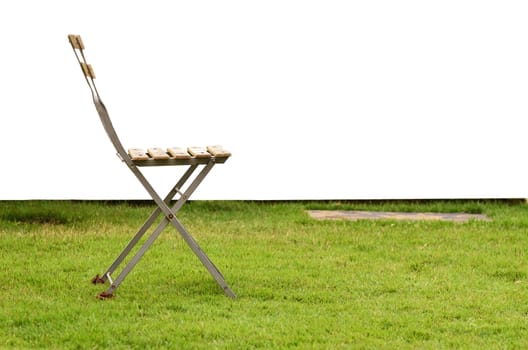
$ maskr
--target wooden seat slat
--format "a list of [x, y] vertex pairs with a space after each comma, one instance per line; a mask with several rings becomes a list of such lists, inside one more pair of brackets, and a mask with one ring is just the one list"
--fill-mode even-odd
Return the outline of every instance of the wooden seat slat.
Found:
[[152, 147], [154, 148], [148, 148], [147, 152], [153, 159], [158, 160], [165, 160], [170, 158], [168, 154], [161, 148], [157, 147]]
[[171, 148], [167, 148], [167, 151], [173, 158], [178, 159], [187, 159], [191, 158], [191, 156], [187, 151], [185, 148], [179, 147], [169, 147]]
[[191, 155], [192, 156], [198, 158], [209, 158], [212, 156], [211, 155], [207, 150], [207, 149], [203, 147], [199, 147], [193, 146], [195, 147], [188, 147], [188, 151]]
[[207, 150], [212, 156], [217, 157], [227, 157], [231, 156], [231, 153], [223, 148], [223, 147], [219, 145], [215, 145], [213, 146], [207, 146]]
[[149, 158], [148, 156], [143, 149], [135, 148], [131, 148], [133, 149], [128, 149], [128, 153], [132, 160], [148, 160]]

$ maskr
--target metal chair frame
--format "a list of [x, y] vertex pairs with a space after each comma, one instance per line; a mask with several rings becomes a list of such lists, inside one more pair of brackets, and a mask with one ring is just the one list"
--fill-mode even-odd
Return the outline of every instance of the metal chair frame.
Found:
[[[94, 81], [95, 75], [92, 66], [87, 63], [84, 52], [84, 43], [79, 35], [69, 34], [68, 38], [91, 92], [93, 101], [104, 128], [119, 157], [127, 166], [143, 186], [157, 206], [150, 216], [128, 244], [105, 272], [101, 275], [96, 275], [92, 280], [93, 284], [110, 282], [108, 289], [97, 295], [101, 300], [113, 297], [115, 291], [166, 227], [171, 224], [179, 233], [187, 244], [212, 276], [228, 297], [236, 298], [235, 293], [231, 290], [222, 274], [179, 220], [176, 215], [192, 194], [208, 174], [215, 164], [223, 164], [231, 154], [218, 146], [209, 147], [196, 153], [189, 149], [189, 155], [175, 155], [163, 154], [156, 156], [155, 152], [151, 151], [138, 157], [131, 156], [131, 149], [127, 152], [123, 146], [113, 126], [108, 112], [100, 97]], [[144, 166], [174, 166], [187, 166], [187, 169], [163, 200], [138, 168]], [[165, 217], [141, 246], [115, 279], [111, 276], [139, 242], [144, 235], [155, 222], [160, 214]], [[191, 183], [183, 191], [183, 187], [199, 167], [203, 167]], [[172, 207], [169, 206], [177, 194], [179, 196]]]

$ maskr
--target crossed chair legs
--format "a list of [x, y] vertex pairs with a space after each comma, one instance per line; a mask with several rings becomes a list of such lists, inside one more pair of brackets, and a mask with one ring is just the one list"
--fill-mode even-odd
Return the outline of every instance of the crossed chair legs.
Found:
[[[157, 194], [153, 188], [139, 170], [134, 164], [130, 164], [129, 167], [151, 196], [158, 207], [150, 216], [117, 258], [102, 276], [96, 275], [92, 280], [93, 284], [104, 283], [109, 280], [110, 284], [108, 289], [98, 294], [98, 298], [103, 299], [111, 298], [118, 287], [165, 228], [170, 224], [174, 226], [182, 237], [209, 272], [228, 297], [233, 298], [237, 297], [227, 284], [221, 272], [213, 263], [186, 229], [176, 217], [177, 213], [209, 172], [215, 163], [214, 157], [204, 167], [188, 187], [185, 192], [181, 192], [182, 187], [197, 168], [198, 164], [191, 165], [172, 189], [163, 200]], [[114, 281], [111, 275], [129, 254], [143, 236], [156, 220], [160, 214], [165, 214], [164, 218], [123, 269]], [[181, 195], [171, 209], [169, 205], [176, 194]]]

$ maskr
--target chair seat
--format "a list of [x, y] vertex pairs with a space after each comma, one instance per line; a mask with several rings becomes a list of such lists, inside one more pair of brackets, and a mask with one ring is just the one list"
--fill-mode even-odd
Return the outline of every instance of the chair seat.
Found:
[[222, 146], [216, 145], [215, 146], [199, 147], [190, 147], [186, 148], [178, 147], [170, 147], [165, 150], [159, 147], [148, 148], [146, 151], [140, 148], [134, 148], [128, 149], [128, 154], [135, 165], [140, 166], [160, 166], [183, 165], [206, 164], [213, 158], [214, 158], [215, 163], [224, 163], [231, 155], [230, 151], [224, 150]]

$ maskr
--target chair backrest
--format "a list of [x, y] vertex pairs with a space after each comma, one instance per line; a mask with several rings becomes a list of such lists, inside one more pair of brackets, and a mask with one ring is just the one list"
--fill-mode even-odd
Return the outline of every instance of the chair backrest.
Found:
[[91, 91], [94, 104], [104, 128], [109, 138], [116, 150], [119, 157], [129, 165], [132, 165], [132, 162], [126, 151], [122, 145], [110, 119], [108, 112], [100, 97], [94, 81], [95, 77], [94, 71], [91, 65], [87, 63], [84, 52], [85, 47], [81, 38], [80, 35], [69, 34], [68, 38], [83, 73], [86, 81]]

